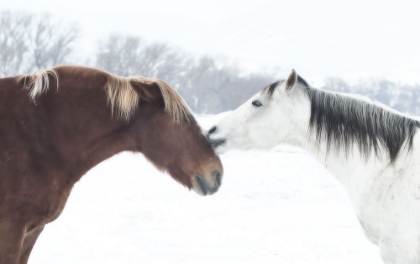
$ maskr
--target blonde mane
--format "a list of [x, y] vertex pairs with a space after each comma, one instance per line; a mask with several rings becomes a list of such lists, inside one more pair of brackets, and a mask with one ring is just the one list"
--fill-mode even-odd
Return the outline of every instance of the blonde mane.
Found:
[[[39, 70], [35, 72], [31, 75], [26, 75], [20, 76], [17, 78], [17, 82], [21, 82], [23, 80], [25, 88], [29, 89], [29, 97], [34, 101], [41, 94], [48, 90], [49, 86], [49, 76], [51, 76], [56, 79], [57, 83], [57, 88], [58, 90], [59, 82], [59, 76], [56, 70], [54, 69], [50, 69], [43, 71]], [[28, 84], [27, 82], [28, 79]]]
[[104, 71], [85, 67], [71, 66], [59, 66], [52, 69], [42, 71], [38, 71], [30, 75], [26, 75], [17, 77], [17, 82], [24, 81], [25, 88], [29, 89], [29, 97], [34, 101], [40, 95], [48, 90], [50, 85], [50, 76], [57, 81], [57, 90], [59, 86], [59, 71], [69, 71], [76, 75], [81, 75], [84, 77], [90, 77], [100, 75], [106, 76], [107, 81], [104, 87], [107, 94], [109, 104], [111, 108], [112, 115], [116, 115], [124, 120], [129, 121], [138, 106], [140, 96], [132, 86], [131, 81], [139, 82], [150, 85], [156, 84], [160, 90], [163, 98], [165, 111], [171, 116], [176, 123], [180, 123], [184, 121], [188, 122], [191, 115], [188, 106], [180, 95], [169, 84], [162, 80], [153, 78], [148, 78], [136, 76], [130, 77], [125, 77], [114, 75]]

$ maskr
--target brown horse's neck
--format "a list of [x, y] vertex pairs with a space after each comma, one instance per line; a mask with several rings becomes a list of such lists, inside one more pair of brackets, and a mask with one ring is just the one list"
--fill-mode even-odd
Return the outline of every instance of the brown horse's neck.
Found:
[[[42, 171], [53, 174], [49, 178], [56, 177], [70, 188], [90, 169], [102, 161], [120, 152], [127, 150], [135, 150], [133, 142], [128, 134], [129, 123], [119, 118], [112, 116], [111, 109], [107, 101], [107, 95], [104, 89], [105, 79], [97, 78], [97, 80], [77, 78], [60, 73], [60, 85], [58, 89], [52, 79], [49, 90], [42, 94], [33, 103], [26, 94], [21, 96], [24, 113], [18, 117], [22, 124], [21, 139], [16, 139], [27, 141], [29, 145], [25, 151], [29, 157], [27, 167], [35, 171]], [[19, 89], [21, 94], [28, 91]]]
[[[61, 133], [55, 137], [57, 144], [57, 149], [63, 150], [61, 155], [68, 161], [67, 175], [63, 175], [71, 182], [75, 182], [89, 170], [101, 162], [120, 152], [128, 150], [134, 150], [133, 140], [131, 140], [128, 129], [129, 123], [114, 116], [112, 116], [110, 107], [107, 103], [107, 98], [104, 90], [101, 85], [92, 89], [83, 89], [85, 90], [81, 100], [76, 97], [68, 97], [61, 94], [57, 97], [58, 101], [63, 101], [63, 104], [74, 98], [76, 107], [67, 108], [59, 111], [60, 117], [53, 115], [59, 126], [61, 117], [68, 119], [62, 125], [67, 124], [66, 129], [60, 129]], [[69, 94], [75, 92], [69, 90]]]

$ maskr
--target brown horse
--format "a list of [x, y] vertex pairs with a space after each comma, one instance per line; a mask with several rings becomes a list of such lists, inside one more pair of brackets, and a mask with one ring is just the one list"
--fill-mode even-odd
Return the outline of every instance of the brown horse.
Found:
[[167, 171], [178, 182], [202, 195], [213, 194], [220, 187], [223, 170], [222, 165], [181, 97], [165, 81], [138, 77], [121, 77], [95, 69], [71, 66], [59, 66], [47, 71], [39, 71], [32, 75], [13, 77], [0, 79], [0, 264], [26, 264], [31, 251], [44, 226], [58, 217], [62, 211], [73, 186], [88, 170], [104, 160], [122, 151], [140, 152], [159, 169]]

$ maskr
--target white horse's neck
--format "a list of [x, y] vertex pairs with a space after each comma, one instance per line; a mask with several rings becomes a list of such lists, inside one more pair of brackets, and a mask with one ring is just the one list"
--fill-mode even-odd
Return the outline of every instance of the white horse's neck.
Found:
[[[386, 154], [378, 156], [372, 151], [368, 157], [363, 156], [355, 144], [351, 146], [347, 154], [343, 149], [337, 149], [333, 142], [328, 150], [326, 141], [322, 141], [318, 145], [315, 134], [311, 134], [309, 129], [310, 109], [309, 99], [305, 104], [306, 111], [302, 111], [302, 113], [308, 113], [302, 115], [294, 125], [293, 134], [285, 143], [302, 148], [308, 152], [340, 182], [347, 190], [352, 200], [362, 191], [360, 186], [366, 186], [365, 183], [372, 180], [370, 176], [388, 166], [390, 161]], [[384, 150], [379, 153], [387, 153]]]

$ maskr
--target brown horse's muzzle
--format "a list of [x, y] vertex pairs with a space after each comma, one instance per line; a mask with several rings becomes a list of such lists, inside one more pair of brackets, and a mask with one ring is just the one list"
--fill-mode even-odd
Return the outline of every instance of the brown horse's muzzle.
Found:
[[198, 174], [193, 177], [192, 182], [193, 187], [192, 188], [195, 192], [203, 196], [210, 195], [218, 191], [221, 185], [222, 181], [223, 173], [222, 168], [218, 169], [214, 169], [209, 173], [205, 173], [204, 175]]

